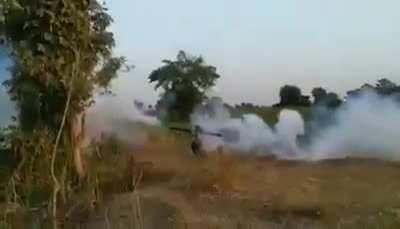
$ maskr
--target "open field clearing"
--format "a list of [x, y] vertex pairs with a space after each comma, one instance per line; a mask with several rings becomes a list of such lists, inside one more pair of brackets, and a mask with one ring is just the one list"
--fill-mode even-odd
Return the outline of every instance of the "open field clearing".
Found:
[[[128, 151], [112, 156], [103, 156], [105, 163], [98, 168], [103, 201], [91, 212], [74, 213], [66, 222], [75, 228], [79, 224], [81, 228], [250, 228], [398, 228], [400, 224], [400, 193], [399, 164], [372, 160], [346, 159], [317, 162], [279, 161], [269, 157], [242, 156], [237, 153], [227, 152], [221, 153], [213, 152], [202, 158], [192, 156], [188, 146], [189, 141], [183, 136], [165, 134], [156, 138], [153, 131], [153, 142], [138, 146], [127, 146], [119, 148]], [[133, 180], [134, 190], [125, 187]]]
[[[400, 197], [399, 167], [395, 164], [373, 161], [353, 159], [310, 163], [304, 162], [275, 161], [271, 159], [234, 156], [228, 154], [222, 155], [213, 155], [203, 159], [193, 158], [177, 146], [161, 144], [138, 155], [138, 161], [151, 161], [154, 165], [153, 169], [147, 172], [148, 183], [146, 183], [146, 173], [143, 182], [143, 195], [148, 195], [155, 190], [155, 195], [179, 209], [190, 228], [235, 228], [232, 224], [240, 228], [266, 228], [273, 225], [279, 225], [283, 228], [302, 228], [298, 225], [307, 225], [318, 228], [395, 228], [400, 225], [399, 211]], [[178, 196], [180, 201], [173, 201]], [[169, 201], [169, 193], [173, 193]]]

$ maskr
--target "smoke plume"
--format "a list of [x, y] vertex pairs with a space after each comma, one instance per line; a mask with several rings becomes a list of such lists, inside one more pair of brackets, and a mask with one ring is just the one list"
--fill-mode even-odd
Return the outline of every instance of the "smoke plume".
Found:
[[91, 139], [98, 139], [104, 133], [116, 135], [119, 139], [132, 144], [142, 144], [148, 139], [140, 129], [140, 124], [153, 125], [159, 125], [158, 120], [154, 117], [149, 116], [145, 114], [145, 110], [142, 110], [135, 106], [133, 101], [127, 99], [115, 97], [102, 97], [95, 101], [96, 103], [88, 112], [86, 123], [86, 128], [88, 135]]
[[[312, 126], [310, 133], [305, 133], [305, 124], [298, 112], [291, 110], [282, 110], [279, 115], [279, 122], [274, 126], [268, 126], [260, 117], [251, 114], [245, 115], [241, 118], [232, 118], [227, 109], [221, 104], [214, 104], [213, 114], [195, 112], [192, 118], [192, 124], [201, 126], [208, 131], [217, 132], [224, 128], [230, 128], [238, 131], [240, 138], [237, 142], [225, 142], [221, 139], [211, 136], [203, 135], [202, 140], [207, 150], [215, 150], [219, 145], [234, 151], [266, 155], [272, 154], [279, 158], [307, 160], [319, 160], [351, 157], [360, 158], [371, 158], [387, 160], [400, 160], [400, 154], [400, 108], [399, 103], [390, 98], [384, 98], [372, 93], [368, 93], [356, 98], [352, 98], [335, 111], [331, 110], [322, 114], [317, 111], [308, 125]], [[300, 147], [298, 137], [307, 134], [311, 139], [307, 145]], [[317, 120], [325, 117], [325, 121]]]
[[262, 155], [269, 153], [281, 158], [286, 158], [293, 157], [295, 152], [299, 151], [296, 142], [296, 136], [304, 133], [304, 124], [302, 118], [296, 111], [284, 110], [280, 114], [278, 123], [274, 129], [269, 126], [258, 116], [251, 114], [246, 114], [239, 118], [232, 118], [227, 109], [221, 104], [212, 104], [212, 108], [213, 112], [209, 113], [199, 112], [195, 112], [192, 116], [192, 124], [200, 126], [208, 132], [221, 133], [221, 130], [234, 130], [238, 132], [239, 136], [238, 141], [228, 142], [218, 137], [206, 135], [201, 136], [204, 147], [207, 151], [213, 151], [222, 146], [232, 151]]
[[384, 98], [372, 93], [368, 93], [356, 98], [351, 99], [336, 112], [334, 116], [333, 123], [321, 129], [318, 135], [314, 136], [306, 158], [317, 160], [322, 159], [352, 157], [370, 158], [374, 158], [390, 160], [396, 160], [400, 159], [400, 142], [398, 139], [400, 135], [400, 108], [397, 102], [390, 98]]
[[291, 110], [287, 110], [283, 109], [279, 114], [279, 120], [275, 127], [276, 132], [275, 134], [277, 139], [278, 139], [277, 143], [279, 144], [279, 149], [284, 152], [291, 156], [295, 156], [300, 150], [297, 143], [297, 137], [305, 134], [304, 126], [304, 122], [301, 116], [298, 112]]
[[[373, 158], [387, 160], [400, 160], [400, 109], [399, 102], [387, 97], [382, 97], [371, 92], [364, 95], [349, 99], [340, 107], [335, 110], [315, 109], [311, 119], [306, 124], [297, 111], [284, 109], [279, 113], [277, 125], [271, 126], [267, 125], [263, 119], [253, 114], [247, 114], [240, 116], [233, 116], [221, 100], [214, 100], [208, 108], [212, 112], [206, 112], [202, 109], [196, 109], [191, 118], [192, 125], [199, 125], [207, 132], [228, 134], [234, 132], [238, 135], [237, 139], [233, 137], [227, 138], [210, 135], [201, 135], [203, 146], [207, 152], [216, 150], [221, 146], [226, 149], [233, 152], [261, 155], [272, 155], [282, 159], [311, 160], [319, 160], [351, 157], [362, 158]], [[158, 120], [154, 117], [149, 116], [146, 111], [134, 105], [133, 101], [128, 101], [112, 97], [99, 99], [96, 104], [89, 112], [87, 123], [88, 134], [92, 138], [98, 138], [103, 132], [115, 134], [121, 139], [134, 144], [144, 144], [147, 140], [143, 132], [136, 128], [138, 123], [144, 123], [150, 125], [159, 125]], [[299, 138], [305, 135], [310, 139], [306, 144], [299, 144]]]

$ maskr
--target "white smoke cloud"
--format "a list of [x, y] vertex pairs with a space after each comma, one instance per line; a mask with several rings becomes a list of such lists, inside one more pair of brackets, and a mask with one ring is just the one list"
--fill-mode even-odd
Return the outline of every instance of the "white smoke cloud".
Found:
[[345, 105], [338, 110], [334, 117], [334, 123], [321, 131], [319, 131], [319, 136], [315, 136], [312, 141], [313, 143], [310, 148], [310, 153], [305, 158], [317, 160], [322, 159], [351, 157], [374, 158], [392, 160], [396, 160], [400, 159], [400, 141], [398, 140], [400, 135], [400, 107], [395, 101], [389, 98], [383, 98], [375, 94], [369, 93], [361, 96], [361, 97], [349, 100]]
[[[389, 98], [383, 98], [375, 94], [369, 93], [354, 99], [350, 99], [334, 113], [329, 114], [330, 125], [319, 124], [312, 126], [316, 134], [311, 137], [311, 143], [305, 148], [299, 147], [297, 137], [305, 134], [305, 125], [299, 113], [292, 110], [282, 110], [279, 116], [279, 121], [274, 127], [270, 127], [259, 117], [255, 115], [245, 115], [241, 118], [232, 118], [229, 113], [222, 105], [217, 105], [215, 115], [200, 113], [194, 113], [192, 120], [193, 125], [201, 125], [205, 130], [218, 133], [224, 128], [236, 129], [241, 137], [238, 142], [225, 142], [219, 138], [203, 135], [202, 139], [206, 150], [214, 150], [221, 145], [229, 149], [245, 153], [272, 154], [279, 158], [305, 160], [319, 160], [351, 157], [360, 158], [371, 158], [387, 160], [400, 160], [400, 108], [399, 103]], [[312, 123], [319, 123], [314, 120]]]
[[[232, 117], [228, 109], [224, 106], [222, 101], [215, 100], [212, 106], [212, 112], [205, 112], [200, 109], [192, 115], [192, 125], [199, 125], [207, 132], [222, 133], [227, 130], [232, 130], [238, 133], [238, 139], [233, 141], [228, 138], [223, 138], [207, 135], [201, 135], [203, 145], [206, 151], [216, 150], [220, 146], [235, 152], [248, 153], [260, 155], [272, 154], [283, 159], [317, 160], [352, 157], [363, 158], [374, 158], [388, 160], [400, 160], [400, 108], [399, 103], [389, 98], [383, 98], [375, 94], [369, 93], [359, 97], [349, 100], [335, 112], [330, 111], [328, 125], [313, 120], [312, 130], [310, 144], [305, 148], [301, 148], [298, 144], [297, 136], [305, 134], [305, 124], [298, 112], [291, 110], [282, 110], [279, 115], [279, 121], [274, 127], [270, 127], [258, 116], [251, 114], [246, 114], [239, 118]], [[152, 125], [159, 125], [158, 119], [147, 116], [133, 105], [133, 101], [126, 101], [111, 97], [98, 100], [96, 105], [89, 111], [87, 123], [88, 130], [90, 137], [98, 137], [100, 133], [105, 132], [117, 134], [121, 138], [134, 143], [144, 143], [147, 139], [140, 132], [132, 130], [132, 126], [126, 124], [140, 122]], [[321, 117], [315, 114], [317, 119]]]
[[207, 151], [212, 151], [217, 149], [217, 147], [222, 146], [226, 147], [232, 150], [237, 150], [243, 152], [256, 152], [257, 148], [262, 149], [266, 149], [271, 148], [274, 143], [274, 136], [270, 127], [264, 123], [264, 121], [255, 115], [246, 115], [242, 118], [232, 118], [229, 116], [224, 118], [218, 117], [213, 117], [206, 115], [195, 115], [192, 119], [193, 125], [198, 125], [208, 132], [220, 133], [222, 129], [231, 129], [237, 131], [239, 134], [239, 141], [235, 142], [227, 142], [222, 140], [224, 139], [213, 136], [205, 135], [201, 135], [203, 145]]
[[251, 114], [246, 114], [239, 118], [232, 118], [227, 109], [221, 104], [212, 104], [213, 110], [212, 114], [201, 112], [195, 112], [192, 116], [192, 124], [201, 126], [205, 131], [216, 133], [221, 133], [225, 129], [237, 131], [239, 135], [238, 141], [226, 141], [222, 138], [206, 135], [201, 135], [203, 146], [207, 151], [212, 151], [217, 149], [217, 147], [222, 146], [228, 149], [244, 153], [261, 154], [273, 154], [280, 158], [294, 157], [293, 153], [297, 151], [296, 136], [304, 133], [304, 123], [300, 116], [296, 111], [286, 110], [282, 111], [280, 115], [280, 120], [276, 127], [275, 131], [269, 126], [258, 116]]
[[98, 139], [102, 133], [115, 134], [121, 139], [134, 144], [139, 143], [144, 143], [147, 137], [143, 135], [142, 131], [138, 131], [137, 124], [142, 123], [150, 125], [159, 125], [159, 122], [156, 117], [152, 117], [145, 115], [143, 111], [134, 106], [133, 100], [108, 96], [106, 97], [101, 97], [96, 100], [96, 104], [91, 108], [89, 110], [87, 114], [86, 127], [87, 132], [90, 138], [94, 139]]
[[297, 155], [300, 150], [297, 143], [297, 137], [305, 134], [304, 122], [301, 116], [297, 111], [283, 109], [279, 114], [279, 120], [275, 127], [277, 140], [279, 139], [278, 143], [280, 144], [278, 148], [279, 148], [284, 152], [293, 157]]

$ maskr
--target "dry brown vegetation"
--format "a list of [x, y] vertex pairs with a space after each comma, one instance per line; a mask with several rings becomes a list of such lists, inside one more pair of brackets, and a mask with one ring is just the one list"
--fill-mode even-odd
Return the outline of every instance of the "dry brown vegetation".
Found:
[[[220, 153], [214, 152], [200, 158], [190, 154], [188, 138], [161, 132], [157, 137], [152, 129], [148, 143], [140, 145], [125, 144], [115, 139], [110, 140], [97, 147], [97, 153], [92, 156], [89, 180], [98, 186], [97, 193], [88, 193], [70, 214], [70, 218], [65, 221], [75, 225], [78, 221], [82, 228], [262, 228], [400, 228], [400, 185], [398, 164], [371, 160], [362, 160], [352, 159], [315, 162], [281, 161], [266, 157], [256, 157], [229, 152]], [[90, 200], [93, 206], [91, 210], [84, 206]]]
[[[222, 155], [214, 151], [205, 157], [199, 158], [190, 154], [188, 141], [185, 137], [166, 134], [139, 147], [134, 147], [122, 156], [121, 165], [112, 167], [114, 174], [117, 170], [126, 175], [126, 170], [134, 170], [133, 174], [143, 173], [135, 193], [143, 199], [142, 206], [145, 210], [147, 225], [143, 228], [153, 228], [155, 221], [164, 222], [158, 212], [170, 209], [162, 214], [173, 221], [171, 225], [186, 228], [387, 228], [397, 228], [400, 224], [400, 191], [399, 170], [398, 164], [369, 160], [359, 160], [353, 159], [311, 162], [280, 161], [269, 158], [246, 156], [225, 151]], [[113, 203], [127, 204], [126, 199], [132, 198], [133, 194], [115, 197]], [[131, 178], [120, 178], [119, 188], [122, 180], [129, 182]], [[116, 187], [116, 179], [112, 179], [111, 186]], [[133, 155], [134, 163], [128, 161]]]

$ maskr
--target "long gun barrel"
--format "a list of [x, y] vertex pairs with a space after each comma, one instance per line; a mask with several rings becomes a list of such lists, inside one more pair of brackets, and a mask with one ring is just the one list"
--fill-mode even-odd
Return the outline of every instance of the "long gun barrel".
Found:
[[[224, 136], [220, 133], [218, 133], [203, 131], [204, 130], [200, 131], [200, 134], [213, 136], [218, 137], [222, 137]], [[168, 128], [175, 131], [179, 131], [188, 133], [192, 133], [192, 130], [184, 128], [174, 127], [172, 127]]]
[[191, 133], [193, 132], [189, 129], [176, 127], [169, 127], [170, 130], [178, 131], [182, 132]]
[[[235, 143], [239, 141], [240, 141], [240, 136], [239, 132], [235, 129], [229, 128], [220, 128], [217, 133], [215, 132], [210, 132], [202, 130], [200, 130], [199, 134], [203, 135], [207, 135], [217, 137], [222, 138], [224, 142]], [[185, 132], [191, 134], [193, 134], [193, 131], [190, 129], [186, 128], [174, 127], [170, 127], [171, 130]]]

